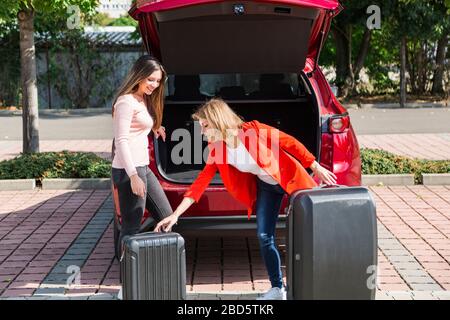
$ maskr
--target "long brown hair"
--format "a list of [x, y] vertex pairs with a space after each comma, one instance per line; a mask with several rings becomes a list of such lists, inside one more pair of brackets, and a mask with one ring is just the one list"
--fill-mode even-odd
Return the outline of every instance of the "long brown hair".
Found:
[[141, 81], [146, 79], [154, 72], [160, 70], [162, 74], [162, 78], [159, 86], [153, 91], [151, 95], [144, 95], [145, 102], [148, 110], [154, 121], [153, 129], [157, 129], [162, 125], [162, 116], [163, 118], [165, 82], [167, 78], [167, 75], [163, 67], [159, 61], [150, 55], [144, 55], [139, 57], [125, 78], [122, 84], [117, 91], [112, 108], [112, 114], [114, 114], [114, 105], [120, 96], [133, 93], [137, 90]]
[[213, 98], [205, 103], [196, 110], [192, 117], [195, 120], [207, 120], [209, 124], [211, 124], [212, 128], [220, 131], [223, 139], [227, 138], [227, 131], [241, 128], [243, 123], [243, 119], [233, 111], [225, 101], [219, 98]]

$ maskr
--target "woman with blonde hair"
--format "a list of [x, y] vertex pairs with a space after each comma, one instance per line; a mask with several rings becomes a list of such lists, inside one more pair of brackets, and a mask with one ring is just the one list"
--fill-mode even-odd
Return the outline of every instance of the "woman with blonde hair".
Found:
[[260, 246], [260, 250], [269, 276], [272, 288], [260, 298], [264, 300], [281, 300], [286, 299], [286, 293], [283, 285], [280, 255], [275, 243], [275, 227], [284, 194], [292, 194], [295, 190], [312, 188], [317, 185], [304, 168], [310, 168], [317, 177], [326, 184], [336, 184], [336, 176], [316, 162], [314, 156], [295, 138], [277, 129], [256, 121], [244, 122], [222, 99], [212, 99], [199, 108], [193, 115], [193, 119], [200, 122], [202, 132], [208, 139], [209, 154], [205, 166], [184, 196], [184, 198], [173, 214], [158, 223], [154, 231], [169, 231], [179, 218], [194, 202], [198, 202], [202, 194], [218, 170], [228, 192], [247, 207], [248, 213], [255, 212], [257, 221], [257, 234]]
[[118, 193], [118, 201], [122, 219], [121, 231], [118, 246], [122, 249], [122, 239], [126, 236], [133, 235], [139, 232], [142, 217], [147, 203], [151, 208], [151, 212], [160, 220], [172, 214], [171, 206], [162, 188], [154, 174], [149, 168], [148, 135], [152, 130], [157, 138], [161, 136], [165, 141], [165, 129], [161, 126], [163, 111], [164, 85], [167, 76], [165, 70], [158, 60], [148, 55], [143, 55], [136, 61], [118, 91], [112, 107], [113, 120], [114, 142], [112, 169], [112, 181], [116, 185]]

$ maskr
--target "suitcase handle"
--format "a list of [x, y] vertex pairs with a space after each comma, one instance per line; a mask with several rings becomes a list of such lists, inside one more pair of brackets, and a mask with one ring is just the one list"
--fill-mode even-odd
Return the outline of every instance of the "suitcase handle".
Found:
[[344, 186], [336, 184], [329, 185], [325, 184], [321, 184], [317, 187], [313, 189], [324, 189], [336, 187], [341, 188]]

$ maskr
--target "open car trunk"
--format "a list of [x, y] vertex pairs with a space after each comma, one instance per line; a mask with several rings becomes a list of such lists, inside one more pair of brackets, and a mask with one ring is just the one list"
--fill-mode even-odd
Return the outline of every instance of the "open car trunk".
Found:
[[331, 18], [340, 11], [339, 3], [335, 0], [248, 0], [237, 2], [222, 0], [163, 0], [159, 1], [141, 0], [132, 6], [129, 12], [139, 23], [142, 38], [147, 50], [160, 59], [169, 73], [180, 74], [239, 72], [300, 72], [305, 66], [306, 58], [312, 59], [315, 68], [319, 54], [331, 24]]
[[[166, 130], [166, 143], [161, 139], [155, 140], [155, 151], [158, 169], [164, 178], [170, 181], [181, 183], [192, 183], [203, 168], [208, 154], [207, 143], [201, 136], [199, 123], [192, 120], [191, 115], [202, 102], [198, 101], [177, 101], [166, 99], [164, 113], [164, 123]], [[236, 113], [243, 117], [245, 121], [257, 120], [261, 122], [277, 128], [293, 136], [303, 143], [308, 150], [317, 157], [319, 150], [319, 119], [318, 110], [311, 95], [292, 97], [288, 99], [267, 99], [225, 100]], [[212, 181], [212, 185], [221, 183], [220, 175], [216, 173], [216, 177]]]

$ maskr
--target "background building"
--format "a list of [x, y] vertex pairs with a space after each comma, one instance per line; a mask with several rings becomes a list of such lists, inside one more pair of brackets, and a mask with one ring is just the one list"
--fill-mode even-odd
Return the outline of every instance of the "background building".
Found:
[[98, 12], [107, 14], [109, 17], [113, 18], [117, 18], [121, 16], [126, 15], [128, 11], [131, 6], [132, 1], [130, 0], [100, 0], [99, 3]]

